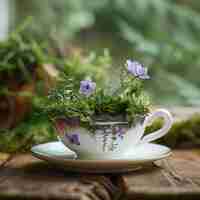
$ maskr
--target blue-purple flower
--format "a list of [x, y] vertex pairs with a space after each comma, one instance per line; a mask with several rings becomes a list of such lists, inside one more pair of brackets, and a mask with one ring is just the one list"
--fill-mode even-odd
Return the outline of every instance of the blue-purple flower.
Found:
[[94, 92], [96, 87], [96, 83], [88, 79], [89, 80], [84, 80], [80, 82], [80, 90], [79, 90], [81, 94], [83, 94], [88, 97], [89, 96]]
[[126, 63], [127, 68], [128, 72], [135, 76], [136, 77], [142, 79], [148, 79], [151, 77], [148, 74], [148, 69], [138, 62], [136, 61], [127, 60]]
[[73, 144], [80, 145], [80, 141], [79, 136], [78, 134], [74, 134], [70, 135], [66, 134], [67, 139], [68, 137], [69, 142]]
[[125, 128], [117, 127], [115, 127], [115, 134], [121, 139], [125, 138], [124, 137], [124, 133], [125, 135], [126, 129]]

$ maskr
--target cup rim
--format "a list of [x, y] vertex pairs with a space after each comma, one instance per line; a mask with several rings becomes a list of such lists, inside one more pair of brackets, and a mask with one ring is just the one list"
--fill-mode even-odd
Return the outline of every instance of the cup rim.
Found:
[[[121, 120], [117, 121], [117, 120], [112, 121], [112, 120], [107, 121], [105, 120], [106, 121], [101, 120], [97, 120], [93, 119], [90, 125], [95, 127], [98, 126], [96, 127], [101, 126], [114, 126], [118, 125], [121, 126], [119, 125], [124, 126], [130, 126], [130, 122], [129, 124], [128, 120], [123, 120], [125, 121]], [[54, 122], [58, 121], [56, 120], [59, 119], [77, 119], [81, 120], [79, 118], [75, 117], [67, 117], [63, 115], [59, 116], [58, 116], [54, 118]], [[134, 124], [140, 122], [137, 120], [141, 119], [144, 119], [145, 115], [137, 115], [136, 120], [135, 118]], [[81, 126], [80, 123], [79, 126]], [[132, 123], [131, 126], [133, 125]]]
[[94, 125], [102, 126], [107, 125], [126, 125], [130, 124], [126, 121], [122, 122], [123, 121], [111, 121], [105, 122], [107, 121], [103, 122], [105, 121], [96, 121], [95, 120]]

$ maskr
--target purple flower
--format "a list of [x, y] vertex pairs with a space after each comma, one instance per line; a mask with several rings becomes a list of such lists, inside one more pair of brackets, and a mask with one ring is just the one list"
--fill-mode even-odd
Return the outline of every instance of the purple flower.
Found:
[[70, 143], [78, 145], [80, 145], [79, 135], [78, 134], [74, 134], [70, 135], [66, 134], [66, 136], [70, 142]]
[[136, 77], [140, 78], [141, 79], [148, 79], [151, 77], [148, 74], [148, 69], [143, 66], [143, 65], [136, 61], [127, 60], [126, 63], [127, 68], [128, 72], [135, 76]]
[[126, 131], [124, 128], [119, 127], [115, 127], [115, 135], [116, 133], [118, 137], [119, 135], [119, 138], [123, 139], [124, 135]]
[[81, 94], [83, 94], [88, 97], [89, 96], [94, 92], [96, 87], [96, 83], [91, 81], [92, 80], [84, 80], [80, 82], [80, 90], [79, 90]]

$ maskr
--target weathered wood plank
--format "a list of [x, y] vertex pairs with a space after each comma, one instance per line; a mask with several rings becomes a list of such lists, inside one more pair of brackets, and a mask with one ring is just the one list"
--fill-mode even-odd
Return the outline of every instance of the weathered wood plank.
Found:
[[139, 200], [148, 199], [166, 199], [168, 198], [185, 200], [186, 199], [200, 199], [200, 151], [194, 150], [195, 151], [183, 150], [176, 150], [170, 158], [162, 161], [158, 161], [150, 167], [144, 168], [143, 170], [123, 175], [119, 179], [119, 184], [123, 189], [124, 193], [122, 199], [141, 199]]
[[103, 176], [98, 176], [83, 174], [74, 174], [66, 172], [60, 169], [57, 169], [53, 166], [51, 166], [44, 162], [32, 157], [31, 155], [18, 155], [12, 159], [4, 168], [0, 170], [0, 199], [7, 198], [16, 199], [16, 197], [21, 199], [25, 198], [32, 199], [53, 199], [88, 200], [98, 200], [103, 199], [108, 200], [113, 199], [113, 195], [117, 190], [112, 184], [109, 179]]
[[[0, 199], [7, 198], [14, 199], [18, 198], [39, 199], [71, 199], [98, 200], [103, 199], [108, 200], [117, 198], [122, 194], [121, 199], [166, 199], [170, 197], [172, 199], [180, 199], [184, 200], [189, 199], [200, 199], [200, 151], [194, 150], [176, 150], [170, 158], [166, 160], [158, 161], [154, 164], [147, 165], [141, 170], [126, 174], [119, 175], [113, 179], [115, 183], [118, 183], [118, 189], [114, 186], [110, 180], [110, 177], [90, 175], [86, 174], [70, 173], [66, 172], [46, 163], [35, 158], [30, 155], [18, 155], [6, 164], [0, 171]], [[2, 155], [0, 160], [5, 160], [9, 156], [6, 154]]]

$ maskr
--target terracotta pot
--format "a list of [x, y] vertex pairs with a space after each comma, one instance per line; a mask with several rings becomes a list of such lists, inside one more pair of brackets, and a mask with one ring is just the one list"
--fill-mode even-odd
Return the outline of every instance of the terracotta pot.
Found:
[[23, 120], [27, 113], [28, 114], [31, 110], [31, 97], [29, 96], [23, 96], [17, 95], [23, 92], [27, 92], [33, 95], [34, 95], [36, 86], [36, 82], [38, 79], [43, 80], [44, 86], [43, 90], [44, 94], [47, 94], [50, 88], [54, 86], [56, 79], [58, 75], [58, 72], [53, 65], [49, 64], [45, 64], [34, 68], [36, 69], [32, 71], [32, 80], [27, 83], [21, 81], [17, 74], [14, 73], [10, 75], [11, 74], [4, 73], [6, 74], [0, 74], [0, 81], [1, 81], [6, 85], [10, 93], [12, 94], [0, 96], [0, 128], [12, 128], [16, 126], [19, 122]]
[[15, 127], [17, 123], [23, 119], [24, 119], [25, 115], [30, 111], [31, 107], [31, 98], [26, 96], [20, 96], [19, 94], [22, 92], [29, 92], [34, 95], [35, 90], [35, 86], [36, 74], [34, 70], [31, 74], [33, 79], [28, 82], [23, 81], [18, 72], [16, 70], [16, 72], [8, 74], [7, 72], [0, 74], [0, 80], [7, 88], [9, 92], [8, 94], [4, 94], [0, 95], [0, 128], [11, 128]]
[[18, 96], [17, 93], [24, 92], [29, 92], [33, 94], [35, 90], [35, 84], [34, 82], [30, 82], [32, 83], [22, 85], [22, 86], [17, 89], [10, 91], [16, 93], [16, 95], [4, 95], [0, 96], [0, 128], [10, 128], [15, 127], [18, 122], [20, 122], [31, 109], [31, 98], [26, 96]]
[[15, 112], [16, 114], [15, 110], [16, 106], [15, 105], [15, 101], [14, 99], [7, 96], [0, 96], [0, 128], [10, 128], [15, 120]]

